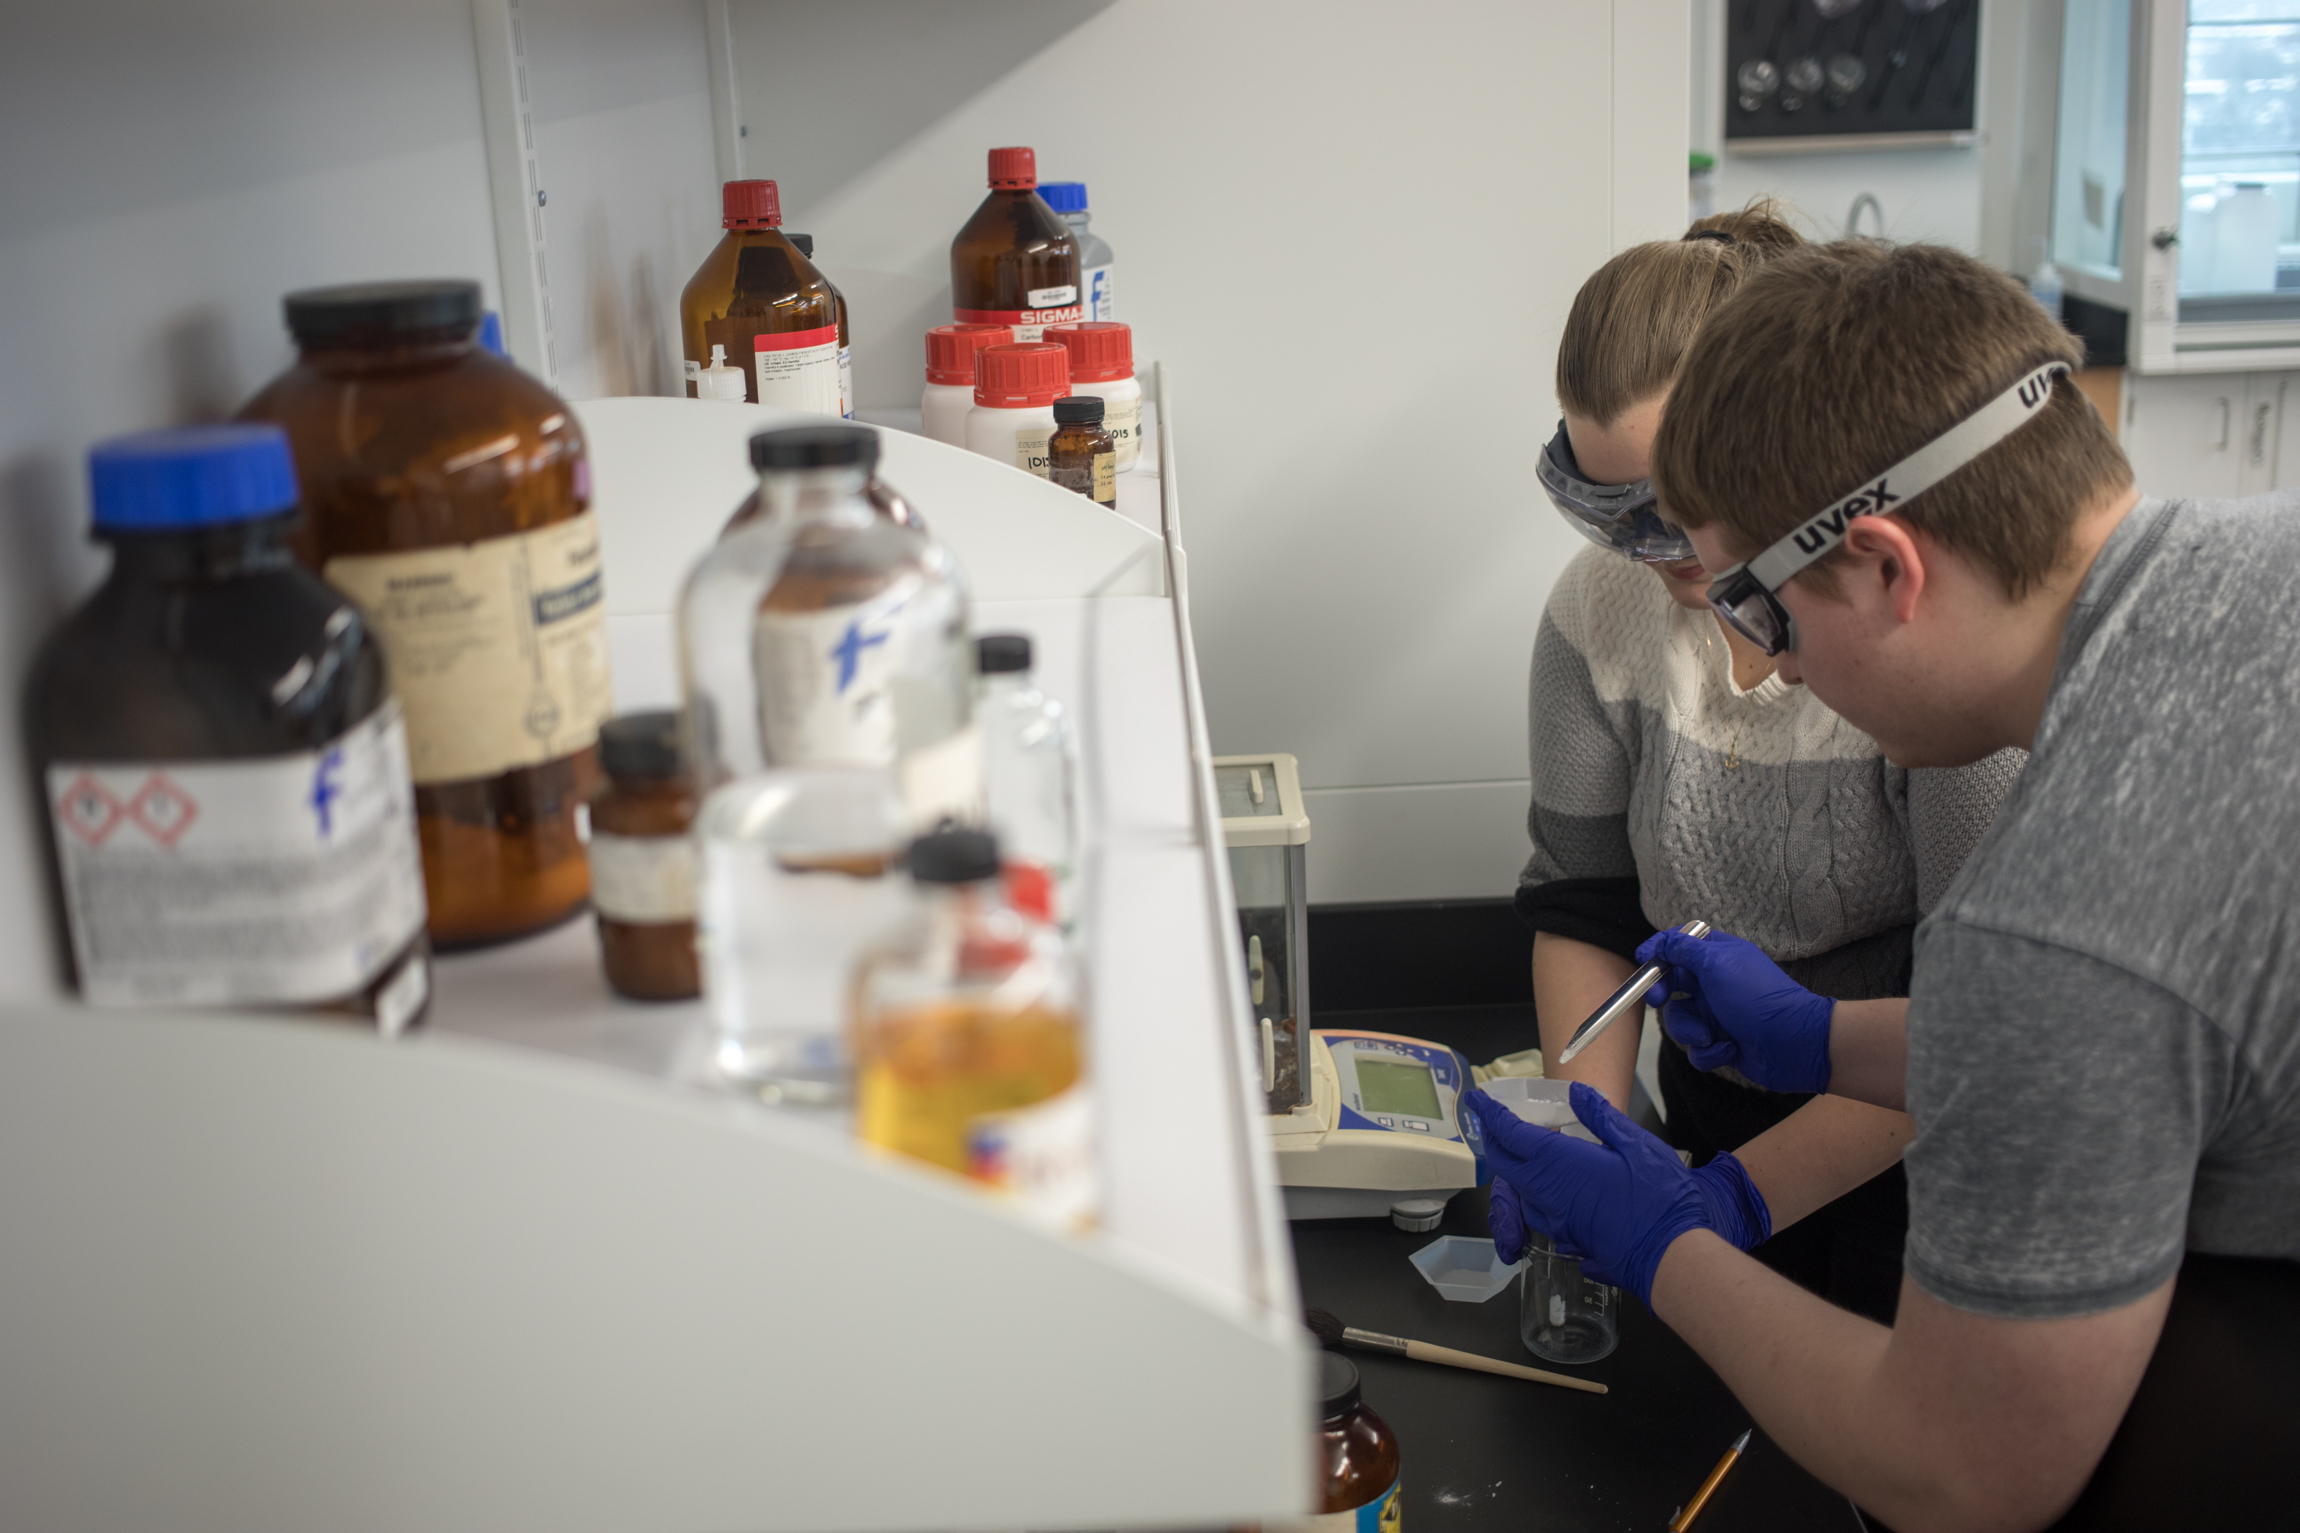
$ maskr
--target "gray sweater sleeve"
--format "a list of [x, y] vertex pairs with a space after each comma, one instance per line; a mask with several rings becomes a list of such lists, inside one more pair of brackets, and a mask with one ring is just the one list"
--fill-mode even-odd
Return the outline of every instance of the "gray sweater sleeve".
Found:
[[1527, 824], [1533, 852], [1520, 878], [1520, 889], [1564, 880], [1636, 878], [1638, 870], [1627, 826], [1634, 762], [1634, 740], [1624, 738], [1633, 709], [1610, 710], [1599, 695], [1586, 660], [1563, 633], [1553, 615], [1545, 611], [1534, 650], [1529, 703], [1531, 801]]
[[2026, 764], [2027, 752], [2009, 747], [1977, 762], [1956, 769], [1912, 769], [1908, 775], [1908, 809], [1910, 841], [1916, 869], [1918, 909], [1930, 914], [1990, 826]]

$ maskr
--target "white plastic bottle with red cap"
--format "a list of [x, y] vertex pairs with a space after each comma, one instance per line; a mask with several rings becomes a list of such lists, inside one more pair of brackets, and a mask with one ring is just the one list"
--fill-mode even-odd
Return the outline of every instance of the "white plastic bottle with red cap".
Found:
[[1069, 354], [1070, 392], [1100, 398], [1105, 402], [1104, 428], [1113, 437], [1117, 472], [1127, 472], [1139, 467], [1142, 456], [1142, 390], [1134, 371], [1130, 327], [1123, 322], [1086, 322], [1048, 327], [1042, 339], [1064, 346]]
[[953, 318], [960, 323], [1004, 324], [1013, 327], [1017, 342], [1036, 342], [1044, 326], [1083, 320], [1079, 245], [1069, 225], [1038, 196], [1034, 151], [1026, 147], [1006, 147], [989, 151], [989, 194], [951, 243]]
[[962, 448], [966, 446], [964, 421], [975, 405], [976, 354], [986, 346], [1012, 344], [1014, 337], [1010, 326], [980, 324], [955, 324], [935, 327], [926, 332], [926, 384], [922, 398], [922, 432], [926, 437]]
[[1049, 477], [1048, 441], [1056, 428], [1052, 405], [1070, 392], [1067, 350], [1058, 344], [1035, 342], [986, 347], [977, 353], [975, 405], [966, 418], [966, 447], [971, 451], [1011, 464], [1041, 478]]

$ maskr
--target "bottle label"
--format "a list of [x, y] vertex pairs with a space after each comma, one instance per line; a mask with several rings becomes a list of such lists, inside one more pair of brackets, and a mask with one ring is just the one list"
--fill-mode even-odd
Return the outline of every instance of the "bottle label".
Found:
[[896, 755], [894, 680], [901, 667], [908, 604], [919, 586], [904, 579], [866, 602], [809, 611], [761, 610], [754, 624], [753, 655], [758, 684], [761, 736], [768, 760], [780, 765], [889, 766]]
[[1088, 319], [1095, 321], [1113, 321], [1115, 316], [1112, 288], [1112, 267], [1107, 265], [1086, 268], [1082, 274], [1085, 296], [1083, 305]]
[[976, 1117], [967, 1125], [968, 1174], [1004, 1191], [1028, 1211], [1060, 1225], [1076, 1228], [1092, 1224], [1098, 1210], [1098, 1183], [1094, 1150], [1092, 1102], [1083, 1082], [1028, 1107]]
[[838, 417], [845, 415], [842, 369], [835, 325], [804, 331], [757, 334], [753, 340], [753, 366], [756, 384], [755, 403]]
[[612, 711], [598, 530], [589, 512], [535, 531], [459, 545], [392, 553], [338, 556], [325, 564], [324, 578], [357, 603], [385, 646], [393, 687], [405, 712], [413, 779], [419, 786], [488, 776], [557, 759], [590, 747]]
[[1051, 423], [1018, 427], [1015, 434], [1015, 466], [1044, 480], [1050, 476], [1051, 466], [1050, 438], [1059, 427]]
[[1077, 322], [1086, 318], [1083, 306], [1075, 301], [1075, 289], [1065, 289], [1074, 295], [1060, 305], [1001, 311], [953, 308], [954, 319], [959, 323], [976, 323], [1011, 326], [1016, 344], [1041, 341], [1046, 326]]
[[1053, 287], [1029, 290], [1026, 295], [1026, 301], [1032, 309], [1054, 308], [1078, 303], [1078, 289], [1073, 285], [1061, 285]]
[[1319, 1514], [1271, 1525], [1272, 1533], [1402, 1533], [1402, 1476], [1379, 1497], [1347, 1511]]
[[[400, 707], [389, 703], [342, 736], [316, 751], [225, 761], [51, 764], [45, 781], [72, 946], [85, 999], [99, 1005], [302, 1003], [340, 998], [364, 990], [419, 933], [427, 916]], [[379, 1020], [393, 1033], [421, 1006], [428, 980], [401, 974], [378, 1000]]]
[[842, 418], [852, 419], [855, 412], [855, 398], [853, 380], [851, 347], [841, 347], [838, 352], [839, 386]]
[[1071, 467], [1050, 467], [1047, 477], [1060, 487], [1071, 490], [1106, 507], [1115, 508], [1115, 453], [1106, 452], [1094, 454], [1089, 466]]
[[695, 920], [697, 912], [695, 858], [692, 840], [684, 836], [629, 836], [594, 830], [589, 847], [593, 906], [608, 919], [635, 924], [666, 924]]
[[1121, 472], [1126, 471], [1140, 458], [1142, 450], [1142, 400], [1138, 397], [1127, 399], [1106, 399], [1103, 427], [1112, 437], [1116, 454], [1116, 469]]

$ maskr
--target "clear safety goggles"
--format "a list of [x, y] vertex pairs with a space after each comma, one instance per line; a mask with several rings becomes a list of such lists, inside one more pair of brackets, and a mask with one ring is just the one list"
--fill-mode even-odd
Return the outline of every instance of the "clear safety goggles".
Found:
[[1574, 457], [1563, 420], [1556, 434], [1544, 449], [1537, 464], [1537, 479], [1568, 523], [1593, 542], [1640, 562], [1672, 562], [1696, 557], [1683, 531], [1660, 516], [1651, 479], [1646, 477], [1626, 485], [1598, 485], [1585, 480]]
[[1798, 645], [1794, 622], [1776, 594], [1789, 580], [1840, 545], [1853, 522], [1861, 516], [1887, 514], [1981, 455], [2036, 415], [2050, 399], [2055, 378], [2069, 373], [2069, 365], [2056, 361], [2036, 368], [1970, 416], [1905, 459], [1875, 475], [1755, 557], [1718, 574], [1707, 589], [1708, 601], [1719, 618], [1772, 656]]

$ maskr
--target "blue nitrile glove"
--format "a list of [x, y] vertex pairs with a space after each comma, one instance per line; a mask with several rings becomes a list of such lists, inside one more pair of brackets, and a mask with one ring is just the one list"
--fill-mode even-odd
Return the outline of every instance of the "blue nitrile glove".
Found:
[[[1704, 1204], [1706, 1225], [1738, 1249], [1747, 1251], [1770, 1237], [1772, 1230], [1768, 1206], [1738, 1158], [1727, 1151], [1689, 1173]], [[1530, 1239], [1516, 1189], [1510, 1182], [1497, 1176], [1489, 1191], [1489, 1226], [1498, 1256], [1505, 1263], [1514, 1263], [1525, 1255]]]
[[1782, 1092], [1824, 1093], [1830, 1079], [1829, 1040], [1834, 1001], [1799, 986], [1753, 943], [1719, 932], [1701, 940], [1671, 929], [1657, 933], [1636, 950], [1638, 962], [1665, 961], [1674, 970], [1647, 993], [1647, 1003], [1660, 1009], [1665, 1032], [1687, 1050], [1693, 1064], [1705, 1072], [1729, 1065], [1760, 1086]]
[[[1495, 1203], [1507, 1205], [1501, 1218], [1516, 1224], [1515, 1239], [1522, 1246], [1525, 1222], [1546, 1231], [1562, 1254], [1581, 1258], [1590, 1277], [1628, 1289], [1649, 1304], [1653, 1279], [1664, 1253], [1676, 1238], [1695, 1228], [1713, 1228], [1710, 1204], [1699, 1181], [1668, 1146], [1621, 1115], [1596, 1089], [1575, 1081], [1569, 1094], [1576, 1117], [1602, 1141], [1594, 1145], [1526, 1122], [1479, 1090], [1464, 1097], [1484, 1130], [1485, 1154], [1494, 1171]], [[1497, 1248], [1504, 1238], [1497, 1227]]]

